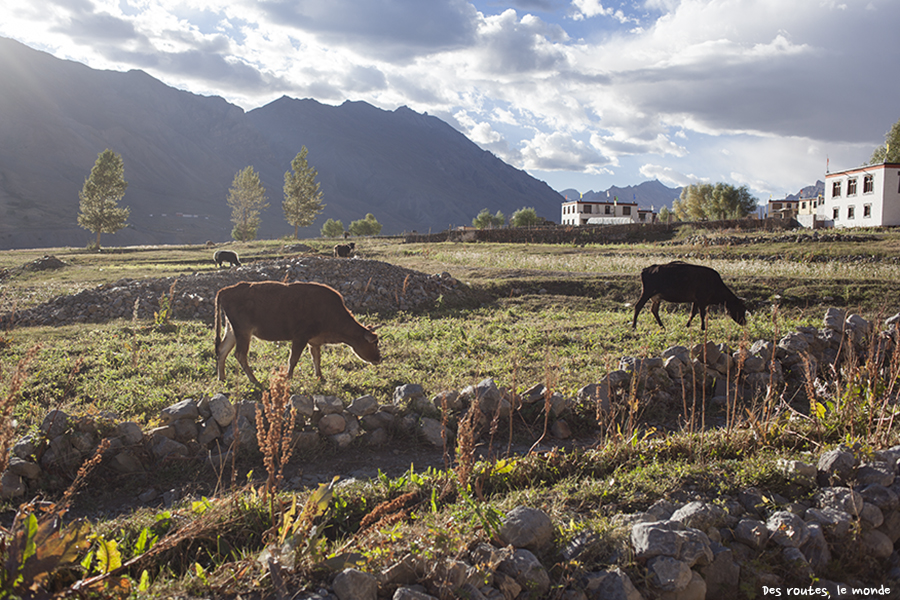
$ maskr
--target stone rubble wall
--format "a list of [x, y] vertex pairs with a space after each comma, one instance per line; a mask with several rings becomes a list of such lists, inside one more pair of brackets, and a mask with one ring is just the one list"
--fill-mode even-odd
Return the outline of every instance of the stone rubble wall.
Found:
[[215, 294], [219, 289], [243, 281], [317, 282], [329, 285], [341, 293], [348, 308], [354, 312], [391, 312], [399, 310], [415, 310], [431, 307], [440, 296], [464, 292], [462, 285], [447, 273], [429, 275], [379, 261], [362, 259], [341, 259], [313, 256], [303, 256], [276, 260], [257, 261], [237, 267], [157, 279], [123, 279], [54, 299], [43, 304], [13, 313], [0, 313], [0, 328], [17, 326], [63, 325], [73, 323], [95, 323], [118, 319], [152, 319], [161, 307], [161, 299], [172, 296], [171, 318], [213, 320]]

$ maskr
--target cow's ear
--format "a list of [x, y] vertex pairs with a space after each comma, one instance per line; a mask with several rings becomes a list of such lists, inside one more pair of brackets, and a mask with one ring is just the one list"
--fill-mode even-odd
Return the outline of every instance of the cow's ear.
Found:
[[374, 332], [370, 331], [365, 334], [365, 338], [368, 343], [377, 344], [378, 340], [378, 336]]
[[380, 325], [368, 325], [366, 328], [371, 332], [375, 332], [382, 326]]

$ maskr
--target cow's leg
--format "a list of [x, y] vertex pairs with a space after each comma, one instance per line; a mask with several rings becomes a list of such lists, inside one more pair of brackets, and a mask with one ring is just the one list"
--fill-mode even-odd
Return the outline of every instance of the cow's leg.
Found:
[[217, 370], [218, 378], [221, 382], [225, 380], [225, 368], [226, 358], [235, 346], [235, 336], [230, 324], [228, 324], [225, 333], [224, 338], [219, 344], [216, 349], [217, 355]]
[[[690, 327], [690, 325], [694, 317], [694, 316], [698, 314], [698, 304], [695, 302], [692, 304], [690, 316], [688, 322], [686, 323], [686, 327]], [[705, 311], [700, 310], [702, 320], [702, 316]], [[700, 328], [704, 328], [702, 324]]]
[[259, 387], [263, 387], [261, 384], [256, 378], [249, 364], [248, 357], [250, 343], [251, 337], [249, 333], [244, 335], [236, 336], [235, 349], [235, 356], [242, 368], [244, 372], [253, 384]]
[[659, 297], [655, 297], [653, 301], [651, 307], [651, 311], [656, 320], [661, 327], [665, 329], [665, 327], [659, 315], [659, 309], [661, 301]]
[[707, 313], [707, 309], [706, 305], [700, 305], [699, 310], [700, 317], [701, 321], [701, 330], [705, 331], [707, 328], [707, 320], [708, 318]]
[[321, 363], [321, 345], [310, 344], [310, 351], [313, 361], [315, 373], [318, 379], [325, 382], [324, 376], [322, 374], [320, 363]]
[[293, 340], [289, 361], [288, 380], [292, 377], [295, 368], [307, 344], [307, 340]]
[[641, 297], [636, 304], [633, 319], [632, 326], [634, 330], [636, 327], [638, 316], [643, 307], [650, 298], [650, 296], [642, 293]]

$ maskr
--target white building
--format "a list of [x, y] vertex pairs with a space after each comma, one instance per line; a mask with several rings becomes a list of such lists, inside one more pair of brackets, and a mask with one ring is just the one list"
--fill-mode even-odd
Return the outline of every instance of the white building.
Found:
[[824, 220], [835, 227], [861, 227], [894, 226], [900, 225], [900, 163], [886, 163], [857, 168], [826, 174], [824, 199], [818, 208], [818, 213]]
[[579, 200], [563, 202], [561, 210], [561, 225], [613, 224], [642, 223], [650, 223], [655, 221], [656, 216], [654, 212], [646, 209], [639, 209], [637, 202], [605, 201], [589, 201]]

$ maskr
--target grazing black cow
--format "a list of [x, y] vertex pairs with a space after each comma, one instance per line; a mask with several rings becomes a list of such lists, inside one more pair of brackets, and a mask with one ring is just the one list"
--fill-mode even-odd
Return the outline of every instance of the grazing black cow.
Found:
[[214, 255], [214, 259], [218, 267], [221, 267], [223, 263], [228, 262], [232, 266], [241, 266], [241, 263], [236, 252], [228, 250], [217, 250]]
[[659, 316], [659, 305], [661, 300], [678, 303], [692, 303], [691, 315], [687, 323], [689, 327], [694, 316], [699, 313], [701, 320], [701, 329], [706, 330], [706, 308], [710, 305], [724, 304], [731, 318], [742, 327], [746, 322], [746, 305], [723, 282], [718, 272], [712, 268], [676, 261], [661, 265], [651, 265], [641, 271], [642, 293], [635, 306], [632, 328], [636, 328], [639, 313], [648, 300], [652, 300], [651, 312], [661, 327], [665, 328]]
[[333, 249], [334, 257], [349, 257], [355, 248], [355, 242], [351, 242], [348, 244], [343, 244], [335, 245]]

